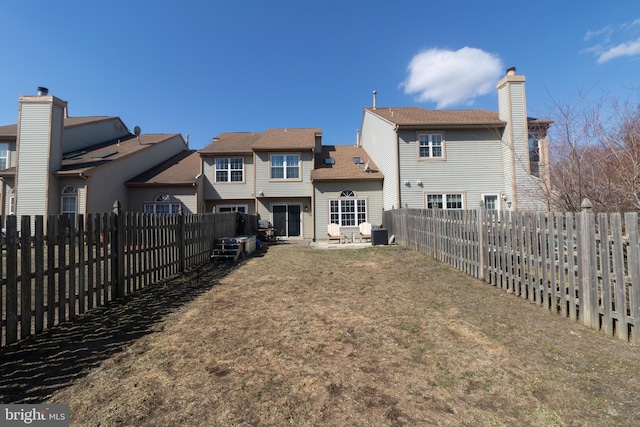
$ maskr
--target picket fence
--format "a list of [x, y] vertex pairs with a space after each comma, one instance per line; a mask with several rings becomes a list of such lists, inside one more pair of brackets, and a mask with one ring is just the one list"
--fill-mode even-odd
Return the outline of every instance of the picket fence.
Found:
[[586, 203], [581, 213], [545, 213], [478, 210], [474, 211], [399, 209], [383, 212], [383, 223], [397, 243], [429, 255], [485, 282], [534, 303], [550, 312], [580, 322], [589, 327], [626, 341], [640, 344], [640, 327], [635, 327], [635, 320], [640, 318], [640, 256], [637, 213], [593, 214]]
[[8, 345], [66, 321], [97, 307], [209, 261], [215, 238], [254, 233], [258, 223], [255, 216], [233, 212], [216, 214], [150, 214], [123, 212], [116, 202], [113, 212], [78, 216], [76, 224], [70, 223], [68, 216], [32, 217], [5, 217], [6, 233], [2, 243], [2, 258], [0, 264], [0, 347]]

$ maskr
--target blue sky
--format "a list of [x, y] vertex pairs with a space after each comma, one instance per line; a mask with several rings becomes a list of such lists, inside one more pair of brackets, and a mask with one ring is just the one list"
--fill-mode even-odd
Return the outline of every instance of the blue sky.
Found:
[[496, 1], [331, 1], [176, 1], [52, 1], [4, 0], [0, 6], [0, 125], [17, 123], [17, 97], [35, 94], [39, 85], [49, 88], [51, 94], [68, 101], [70, 116], [108, 115], [121, 117], [129, 127], [140, 126], [144, 133], [188, 133], [191, 148], [202, 148], [223, 131], [261, 131], [276, 127], [321, 127], [324, 144], [354, 144], [364, 107], [372, 105], [372, 90], [377, 90], [377, 106], [415, 106], [452, 109], [482, 108], [497, 111], [496, 83], [512, 65], [527, 78], [528, 115], [548, 118], [553, 102], [570, 102], [580, 95], [625, 98], [637, 92], [640, 82], [640, 1], [540, 1], [532, 2]]

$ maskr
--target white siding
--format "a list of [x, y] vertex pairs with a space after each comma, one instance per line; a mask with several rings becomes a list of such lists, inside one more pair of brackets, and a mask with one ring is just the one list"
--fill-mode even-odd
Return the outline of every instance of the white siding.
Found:
[[398, 167], [397, 138], [394, 129], [394, 125], [382, 119], [366, 109], [364, 113], [360, 139], [361, 145], [381, 171], [384, 176], [383, 191], [383, 201], [384, 209], [388, 210], [398, 206], [399, 201], [398, 184], [398, 178], [399, 174]]

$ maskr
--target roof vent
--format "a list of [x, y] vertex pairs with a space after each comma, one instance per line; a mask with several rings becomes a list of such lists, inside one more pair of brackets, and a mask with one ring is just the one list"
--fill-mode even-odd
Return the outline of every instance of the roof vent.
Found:
[[37, 95], [40, 96], [44, 96], [48, 95], [48, 88], [44, 87], [38, 87], [37, 90]]

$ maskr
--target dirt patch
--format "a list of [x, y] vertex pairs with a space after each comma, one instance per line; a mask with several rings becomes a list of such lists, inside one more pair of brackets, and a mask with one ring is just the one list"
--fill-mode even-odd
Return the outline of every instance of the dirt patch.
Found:
[[[101, 426], [213, 426], [262, 425], [393, 426], [437, 425], [446, 426], [585, 426], [637, 426], [640, 358], [637, 346], [605, 337], [447, 267], [423, 255], [397, 247], [373, 247], [368, 249], [324, 251], [281, 245], [270, 247], [266, 254], [246, 259], [230, 270], [227, 265], [212, 264], [203, 270], [200, 285], [182, 279], [166, 285], [185, 295], [180, 303], [164, 301], [172, 307], [158, 315], [131, 339], [110, 346], [88, 364], [61, 376], [54, 365], [45, 374], [58, 379], [56, 386], [41, 390], [35, 385], [22, 389], [51, 403], [70, 403], [72, 425]], [[76, 337], [68, 343], [58, 343], [59, 352], [81, 339]]]

